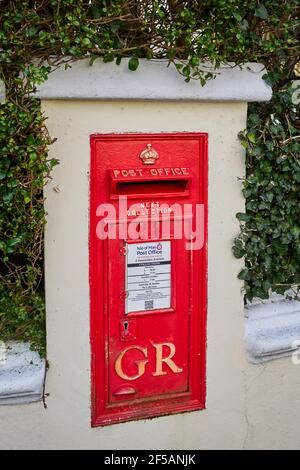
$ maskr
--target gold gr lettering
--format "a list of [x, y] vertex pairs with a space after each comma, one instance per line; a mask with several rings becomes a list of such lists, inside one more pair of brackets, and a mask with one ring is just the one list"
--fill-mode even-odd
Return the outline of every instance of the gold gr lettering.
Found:
[[[134, 345], [124, 349], [119, 354], [115, 362], [115, 370], [118, 376], [122, 379], [129, 381], [135, 380], [141, 377], [145, 372], [146, 365], [148, 362], [148, 350], [146, 346], [145, 348], [138, 346]], [[163, 363], [174, 373], [181, 373], [183, 370], [183, 368], [177, 366], [175, 362], [172, 359], [176, 352], [176, 348], [174, 344], [169, 342], [165, 343], [161, 343], [153, 344], [156, 354], [156, 361], [155, 370], [152, 374], [154, 377], [167, 375], [165, 374], [169, 373], [165, 370], [163, 370]], [[145, 359], [137, 360], [134, 362], [137, 367], [137, 373], [131, 376], [127, 375], [124, 371], [122, 362], [124, 357], [130, 350], [138, 350], [144, 355]], [[169, 349], [168, 355], [164, 357], [163, 354], [164, 347]]]

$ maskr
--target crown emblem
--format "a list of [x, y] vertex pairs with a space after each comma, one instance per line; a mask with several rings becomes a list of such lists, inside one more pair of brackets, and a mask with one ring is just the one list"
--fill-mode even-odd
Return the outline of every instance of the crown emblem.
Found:
[[147, 165], [154, 164], [159, 157], [159, 156], [158, 152], [154, 149], [152, 148], [152, 144], [147, 144], [147, 148], [143, 151], [141, 152], [140, 157], [143, 162], [143, 164]]

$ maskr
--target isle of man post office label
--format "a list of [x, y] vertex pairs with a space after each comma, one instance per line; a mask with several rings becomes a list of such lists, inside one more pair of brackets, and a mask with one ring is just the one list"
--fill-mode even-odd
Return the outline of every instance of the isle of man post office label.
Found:
[[142, 311], [148, 311], [160, 309], [166, 309], [171, 307], [171, 241], [159, 241], [157, 242], [135, 243], [127, 243], [126, 258], [126, 265], [125, 288], [127, 292], [126, 303], [126, 313]]

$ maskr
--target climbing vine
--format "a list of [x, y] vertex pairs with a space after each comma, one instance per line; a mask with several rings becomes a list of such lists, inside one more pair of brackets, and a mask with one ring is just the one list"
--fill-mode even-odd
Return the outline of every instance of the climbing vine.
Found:
[[143, 0], [103, 0], [93, 1], [71, 0], [0, 0], [0, 77], [6, 84], [6, 100], [0, 107], [0, 338], [30, 340], [33, 346], [43, 352], [45, 348], [45, 322], [43, 276], [43, 232], [46, 219], [44, 211], [43, 186], [51, 176], [51, 170], [58, 162], [48, 157], [48, 149], [54, 137], [47, 134], [46, 121], [35, 94], [36, 86], [44, 81], [57, 66], [71, 67], [73, 61], [89, 57], [91, 66], [99, 57], [105, 62], [121, 62], [123, 57], [129, 57], [128, 68], [133, 71], [139, 67], [139, 58], [166, 59], [166, 64], [176, 68], [186, 81], [198, 80], [202, 86], [214, 76], [202, 64], [209, 61], [217, 68], [222, 63], [241, 64], [248, 61], [259, 61], [265, 64], [269, 72], [268, 78], [274, 89], [274, 97], [270, 104], [250, 105], [249, 126], [240, 137], [246, 150], [247, 177], [244, 182], [244, 192], [247, 203], [246, 214], [237, 214], [241, 224], [241, 233], [234, 243], [234, 255], [245, 258], [245, 267], [239, 277], [245, 281], [245, 297], [266, 296], [269, 288], [282, 289], [298, 283], [299, 269], [299, 209], [297, 187], [300, 178], [299, 161], [299, 124], [298, 107], [292, 101], [292, 85], [297, 77], [296, 72], [299, 61], [299, 0], [207, 0], [202, 2], [174, 0], [155, 1]]
[[240, 135], [241, 141], [246, 150], [246, 164], [247, 174], [243, 186], [243, 191], [246, 201], [246, 213], [236, 214], [241, 224], [241, 232], [234, 245], [233, 250], [236, 257], [245, 257], [245, 266], [238, 276], [244, 281], [245, 295], [248, 300], [257, 297], [264, 299], [268, 298], [270, 290], [283, 294], [287, 291], [287, 297], [300, 297], [300, 161], [300, 134], [299, 101], [296, 96], [297, 92], [292, 82], [286, 80], [282, 86], [275, 86], [272, 102], [263, 105], [253, 104], [249, 107], [248, 129]]

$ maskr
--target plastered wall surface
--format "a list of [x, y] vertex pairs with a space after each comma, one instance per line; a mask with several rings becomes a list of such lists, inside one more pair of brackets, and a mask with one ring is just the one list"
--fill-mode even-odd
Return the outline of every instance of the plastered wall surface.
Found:
[[[243, 300], [241, 292], [242, 283], [236, 277], [242, 265], [231, 253], [232, 242], [239, 229], [234, 215], [245, 207], [239, 179], [244, 175], [244, 154], [237, 137], [238, 132], [246, 126], [246, 103], [211, 103], [116, 101], [44, 101], [45, 114], [49, 117], [47, 123], [51, 136], [59, 139], [51, 148], [50, 156], [60, 160], [45, 191], [48, 220], [46, 231], [46, 277], [48, 356], [50, 366], [46, 386], [48, 408], [44, 409], [42, 403], [0, 408], [0, 448], [71, 449], [183, 449], [300, 448], [300, 408], [298, 404], [300, 377], [300, 366], [293, 365], [289, 357], [260, 366], [249, 365], [245, 360], [243, 337]], [[207, 410], [91, 429], [90, 424], [90, 364], [88, 242], [90, 134], [121, 132], [209, 132], [209, 201], [207, 363]]]

